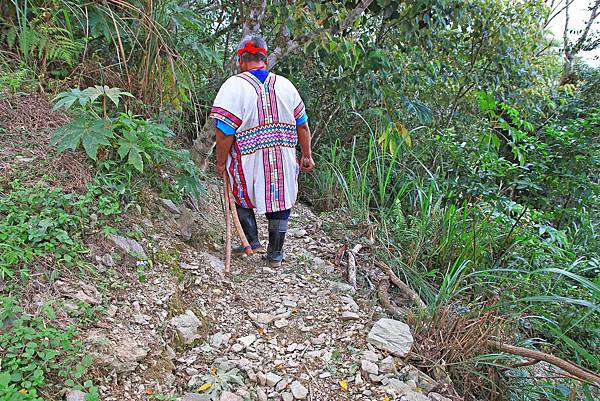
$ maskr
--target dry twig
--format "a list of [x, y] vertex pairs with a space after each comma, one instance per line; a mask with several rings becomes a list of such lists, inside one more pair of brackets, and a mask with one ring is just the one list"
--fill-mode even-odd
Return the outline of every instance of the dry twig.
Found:
[[421, 308], [425, 308], [427, 306], [425, 304], [417, 293], [413, 291], [410, 287], [397, 277], [397, 276], [388, 265], [383, 262], [379, 261], [375, 261], [375, 264], [388, 276], [390, 281], [395, 285], [402, 291], [403, 291], [408, 298], [416, 305]]
[[406, 311], [392, 304], [389, 298], [389, 287], [390, 283], [387, 278], [379, 281], [377, 288], [378, 296], [381, 303], [386, 310], [393, 316], [400, 319], [404, 320], [407, 315]]

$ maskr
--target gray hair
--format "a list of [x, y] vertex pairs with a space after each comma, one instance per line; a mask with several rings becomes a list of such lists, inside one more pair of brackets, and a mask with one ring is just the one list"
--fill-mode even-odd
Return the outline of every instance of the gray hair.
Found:
[[[245, 47], [247, 43], [251, 43], [255, 47], [263, 48], [268, 51], [267, 44], [263, 37], [257, 34], [253, 33], [249, 33], [242, 38], [237, 48], [239, 50]], [[256, 61], [267, 60], [267, 57], [264, 55], [259, 53], [255, 54], [245, 53], [240, 57], [247, 62], [252, 61]]]

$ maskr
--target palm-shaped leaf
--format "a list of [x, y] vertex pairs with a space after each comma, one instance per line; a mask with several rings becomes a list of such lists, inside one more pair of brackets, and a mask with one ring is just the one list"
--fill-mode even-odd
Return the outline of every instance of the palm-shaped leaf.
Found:
[[108, 120], [93, 118], [78, 117], [66, 125], [55, 130], [51, 143], [53, 145], [57, 145], [57, 151], [60, 153], [68, 149], [72, 150], [76, 150], [81, 142], [87, 154], [87, 155], [96, 161], [98, 148], [102, 145], [110, 145], [109, 138], [113, 137], [112, 125]]

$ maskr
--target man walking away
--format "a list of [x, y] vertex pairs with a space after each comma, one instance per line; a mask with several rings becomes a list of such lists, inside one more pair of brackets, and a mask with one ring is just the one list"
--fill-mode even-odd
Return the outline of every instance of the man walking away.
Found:
[[[315, 166], [312, 156], [310, 131], [304, 104], [297, 90], [289, 80], [268, 71], [267, 46], [263, 38], [257, 35], [248, 35], [241, 40], [237, 51], [241, 73], [231, 77], [223, 83], [215, 99], [210, 116], [216, 121], [216, 143], [217, 171], [221, 177], [226, 170], [229, 177], [238, 215], [244, 232], [253, 250], [259, 250], [263, 247], [259, 239], [255, 213], [265, 214], [268, 220], [269, 238], [267, 257], [270, 267], [279, 267], [283, 259], [283, 247], [291, 210], [297, 200], [298, 188], [298, 177], [300, 170], [310, 172]], [[300, 165], [296, 156], [296, 147], [299, 141], [301, 152]], [[243, 253], [243, 247], [234, 249], [234, 253]]]

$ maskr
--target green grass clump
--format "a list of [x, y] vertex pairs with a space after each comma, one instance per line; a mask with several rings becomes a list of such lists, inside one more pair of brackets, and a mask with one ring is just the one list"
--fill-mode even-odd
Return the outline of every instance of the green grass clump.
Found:
[[91, 381], [82, 379], [92, 363], [92, 356], [82, 353], [82, 342], [76, 339], [77, 333], [74, 327], [60, 328], [52, 322], [56, 317], [53, 309], [49, 306], [44, 307], [42, 316], [30, 316], [14, 303], [14, 298], [0, 297], [0, 358], [2, 362], [2, 370], [0, 374], [0, 400], [39, 401], [61, 399], [61, 391], [66, 387], [84, 389], [88, 394], [88, 401], [98, 400], [98, 391]]
[[36, 257], [51, 256], [56, 262], [69, 265], [74, 263], [85, 250], [81, 237], [82, 228], [85, 219], [76, 205], [76, 200], [73, 194], [64, 194], [57, 188], [51, 188], [41, 185], [27, 187], [18, 181], [12, 181], [8, 193], [0, 198], [0, 279], [14, 276], [17, 271], [26, 276], [29, 272], [24, 266]]

